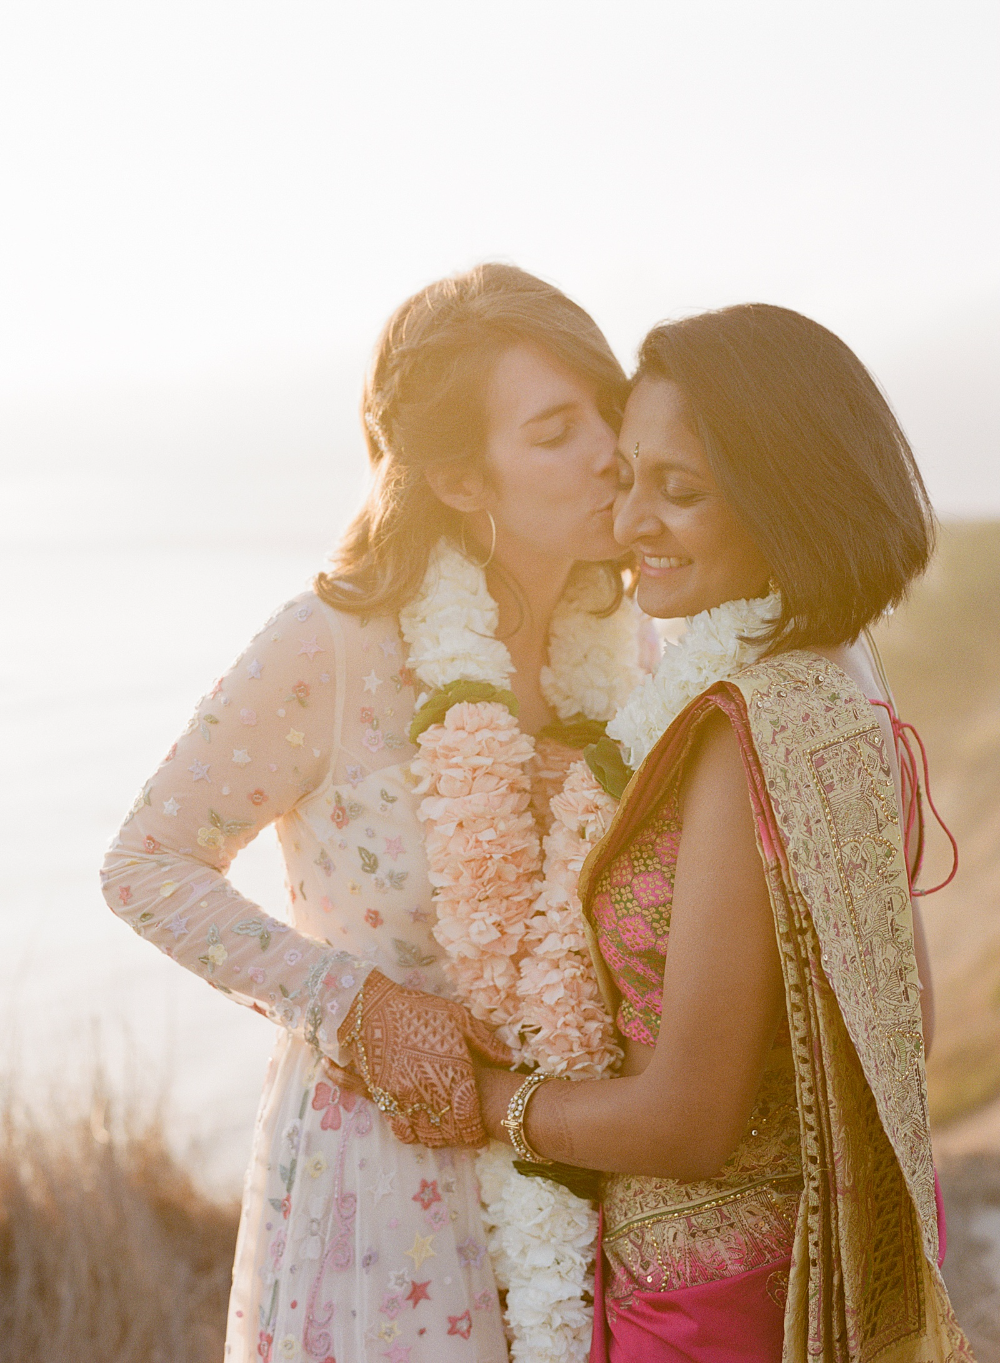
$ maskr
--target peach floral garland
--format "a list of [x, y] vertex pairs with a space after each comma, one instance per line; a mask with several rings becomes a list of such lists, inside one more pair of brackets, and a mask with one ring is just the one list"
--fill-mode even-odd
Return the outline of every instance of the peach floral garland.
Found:
[[[418, 812], [428, 825], [426, 849], [436, 908], [435, 936], [447, 952], [449, 974], [462, 1000], [519, 1051], [522, 1030], [528, 1039], [525, 1055], [550, 1072], [591, 1078], [619, 1057], [580, 927], [576, 882], [582, 860], [612, 804], [577, 762], [551, 806], [556, 819], [545, 841], [544, 882], [540, 840], [530, 803], [534, 741], [522, 733], [506, 701], [513, 665], [507, 650], [495, 637], [498, 615], [481, 571], [442, 541], [432, 558], [421, 592], [401, 613], [401, 631], [410, 647], [409, 668], [436, 693], [418, 700], [417, 728], [423, 706], [436, 717], [454, 694], [456, 702], [417, 736], [421, 754], [411, 765], [423, 798]], [[514, 1363], [584, 1362], [589, 1348], [591, 1313], [586, 1303], [598, 1222], [591, 1204], [560, 1185], [519, 1175], [508, 1147], [495, 1142], [477, 1159], [494, 1268], [505, 1290]], [[638, 681], [638, 612], [627, 598], [612, 616], [598, 616], [602, 594], [596, 570], [579, 569], [551, 621], [549, 663], [540, 677], [543, 694], [562, 720], [608, 721]], [[485, 698], [459, 699], [478, 687]], [[537, 983], [539, 998], [524, 997]]]
[[[450, 973], [463, 1000], [544, 1072], [598, 1079], [620, 1059], [611, 1020], [602, 1003], [583, 929], [577, 887], [584, 858], [606, 830], [616, 805], [584, 762], [575, 762], [551, 804], [552, 821], [541, 865], [528, 776], [535, 745], [521, 733], [508, 707], [511, 658], [495, 636], [497, 613], [481, 571], [442, 542], [432, 561], [421, 593], [400, 617], [413, 671], [436, 691], [425, 713], [436, 719], [418, 736], [422, 754], [413, 764], [428, 830], [427, 853], [438, 909], [435, 934], [448, 953]], [[729, 603], [689, 620], [687, 636], [622, 703], [622, 692], [637, 675], [635, 612], [626, 605], [608, 620], [593, 613], [595, 581], [583, 577], [568, 591], [551, 624], [550, 665], [541, 676], [544, 695], [561, 718], [615, 719], [608, 731], [637, 767], [673, 718], [709, 685], [751, 663], [761, 649], [753, 637], [781, 611], [778, 597]], [[559, 1184], [518, 1174], [508, 1147], [494, 1141], [477, 1161], [494, 1268], [507, 1300], [514, 1363], [586, 1360], [592, 1313], [587, 1304], [598, 1224], [592, 1205]]]

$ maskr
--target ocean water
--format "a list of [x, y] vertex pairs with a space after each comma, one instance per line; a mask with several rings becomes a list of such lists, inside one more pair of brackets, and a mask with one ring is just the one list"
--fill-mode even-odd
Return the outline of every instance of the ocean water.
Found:
[[[139, 939], [104, 905], [97, 878], [103, 853], [136, 793], [188, 720], [192, 707], [275, 608], [307, 584], [358, 497], [358, 469], [319, 468], [309, 492], [277, 471], [252, 469], [230, 484], [217, 467], [206, 472], [191, 462], [138, 476], [117, 460], [104, 469], [8, 470], [0, 479], [4, 531], [0, 554], [3, 642], [0, 658], [0, 1024], [4, 1038], [2, 1066], [24, 1098], [64, 1109], [71, 1096], [86, 1091], [96, 1060], [104, 1066], [111, 1090], [139, 1112], [160, 1107], [172, 1142], [209, 1186], [236, 1189], [244, 1169], [266, 1060], [273, 1042], [272, 1023], [231, 1002]], [[280, 917], [286, 908], [283, 871], [273, 833], [266, 830], [234, 863], [233, 878], [242, 890]]]

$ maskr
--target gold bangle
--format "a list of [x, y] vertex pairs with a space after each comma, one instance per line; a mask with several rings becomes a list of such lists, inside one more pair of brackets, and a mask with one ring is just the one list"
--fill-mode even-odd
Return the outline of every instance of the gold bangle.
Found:
[[500, 1122], [507, 1132], [512, 1146], [521, 1160], [548, 1166], [554, 1162], [540, 1155], [532, 1149], [527, 1140], [525, 1132], [525, 1124], [528, 1104], [535, 1091], [549, 1079], [568, 1077], [547, 1075], [537, 1071], [528, 1077], [514, 1093], [509, 1103], [505, 1118]]

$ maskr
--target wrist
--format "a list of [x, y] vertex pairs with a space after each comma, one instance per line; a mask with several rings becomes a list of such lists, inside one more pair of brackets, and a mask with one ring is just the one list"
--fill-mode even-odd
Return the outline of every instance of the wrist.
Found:
[[509, 1144], [509, 1136], [502, 1124], [507, 1112], [511, 1099], [523, 1081], [524, 1076], [503, 1070], [482, 1068], [478, 1070], [477, 1077], [484, 1128], [491, 1138]]

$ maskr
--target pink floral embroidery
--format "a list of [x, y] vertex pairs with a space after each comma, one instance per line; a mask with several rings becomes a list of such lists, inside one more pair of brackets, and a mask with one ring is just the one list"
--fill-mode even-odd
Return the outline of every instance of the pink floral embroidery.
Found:
[[380, 730], [375, 728], [368, 728], [365, 732], [362, 740], [364, 745], [370, 752], [374, 753], [380, 750], [384, 744], [384, 738]]
[[248, 798], [252, 805], [259, 806], [266, 802], [269, 798], [263, 789], [259, 787], [248, 793]]
[[369, 908], [364, 915], [365, 920], [374, 930], [381, 926], [384, 920], [382, 915], [377, 909]]
[[323, 1112], [320, 1124], [322, 1130], [338, 1130], [342, 1122], [341, 1109], [349, 1113], [353, 1111], [357, 1101], [356, 1095], [321, 1081], [316, 1086], [311, 1106], [314, 1110]]
[[124, 886], [119, 889], [119, 898], [122, 905], [124, 906], [128, 905], [132, 896], [131, 886]]

